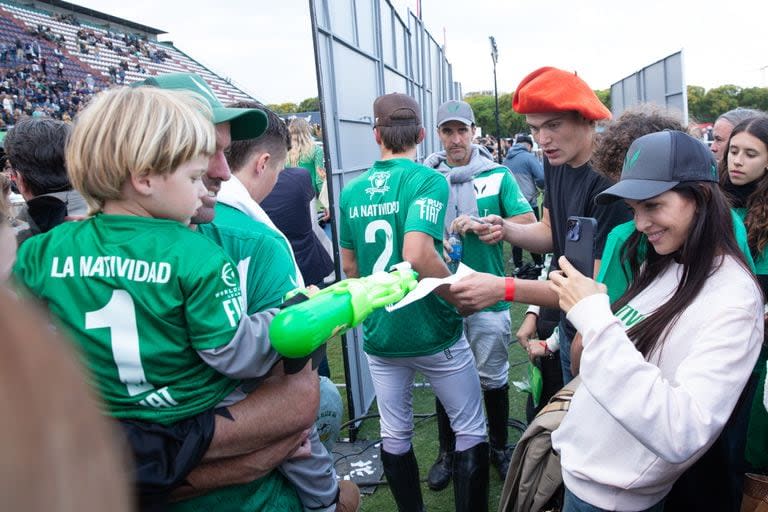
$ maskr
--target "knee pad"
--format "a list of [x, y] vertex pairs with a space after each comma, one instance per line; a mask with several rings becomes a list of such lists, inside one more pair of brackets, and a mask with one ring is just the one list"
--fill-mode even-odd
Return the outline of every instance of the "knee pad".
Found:
[[382, 442], [383, 450], [393, 455], [401, 455], [407, 453], [411, 448], [411, 439], [396, 439], [387, 437], [383, 437]]
[[479, 444], [487, 441], [486, 436], [464, 435], [456, 435], [456, 451], [464, 451], [469, 449]]

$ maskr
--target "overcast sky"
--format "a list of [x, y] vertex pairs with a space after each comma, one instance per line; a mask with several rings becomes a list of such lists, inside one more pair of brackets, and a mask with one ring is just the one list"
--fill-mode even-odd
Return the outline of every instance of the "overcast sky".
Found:
[[[493, 89], [493, 79], [488, 36], [495, 36], [499, 52], [497, 71], [500, 92], [511, 92], [523, 76], [540, 66], [549, 65], [577, 71], [594, 89], [602, 89], [645, 66], [683, 48], [686, 83], [709, 88], [729, 83], [744, 86], [768, 86], [768, 38], [766, 34], [768, 3], [762, 0], [647, 0], [631, 2], [624, 0], [550, 0], [546, 2], [507, 0], [422, 0], [422, 20], [438, 42], [445, 42], [447, 57], [454, 67], [454, 79], [461, 82], [464, 92]], [[244, 90], [265, 103], [297, 102], [317, 94], [308, 0], [104, 0], [74, 0], [79, 4], [169, 32], [160, 39], [173, 41], [176, 46], [223, 76], [229, 77]], [[391, 0], [401, 13], [416, 9], [417, 0]], [[350, 2], [354, 0], [327, 0], [331, 2]]]

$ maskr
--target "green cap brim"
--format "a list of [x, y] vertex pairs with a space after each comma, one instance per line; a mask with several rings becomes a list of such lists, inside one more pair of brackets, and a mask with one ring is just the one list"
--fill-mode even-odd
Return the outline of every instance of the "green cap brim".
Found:
[[213, 120], [214, 124], [218, 124], [226, 122], [230, 123], [231, 140], [244, 140], [256, 138], [262, 135], [266, 130], [268, 126], [268, 120], [266, 115], [263, 111], [256, 109], [230, 108], [223, 107], [213, 108]]
[[213, 113], [213, 124], [230, 122], [231, 140], [243, 140], [256, 138], [262, 135], [268, 126], [268, 120], [266, 115], [263, 111], [256, 109], [228, 108], [223, 106], [210, 87], [201, 77], [193, 73], [173, 73], [149, 77], [144, 80], [132, 83], [130, 87], [151, 86], [167, 89], [186, 90], [200, 94], [211, 106]]

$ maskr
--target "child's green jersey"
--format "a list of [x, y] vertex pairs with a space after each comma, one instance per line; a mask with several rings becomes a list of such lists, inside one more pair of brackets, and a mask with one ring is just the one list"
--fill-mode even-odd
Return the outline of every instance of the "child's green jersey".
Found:
[[47, 233], [30, 238], [20, 249], [14, 271], [15, 279], [46, 304], [77, 345], [111, 414], [118, 418], [131, 418], [166, 424], [195, 415], [214, 406], [235, 388], [237, 383], [208, 366], [197, 354], [198, 350], [213, 349], [227, 344], [233, 338], [241, 316], [241, 293], [237, 268], [215, 243], [174, 220], [100, 214], [86, 221], [66, 223]]

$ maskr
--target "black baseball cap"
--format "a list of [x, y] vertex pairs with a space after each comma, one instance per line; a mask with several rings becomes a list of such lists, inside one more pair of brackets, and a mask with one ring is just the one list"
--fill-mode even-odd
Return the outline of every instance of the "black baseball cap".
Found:
[[518, 135], [515, 141], [516, 144], [525, 143], [529, 144], [532, 148], [533, 146], [533, 142], [532, 138], [528, 135]]
[[670, 190], [682, 182], [701, 181], [718, 182], [717, 166], [712, 153], [702, 142], [680, 131], [663, 131], [645, 135], [635, 140], [628, 148], [619, 182], [597, 195], [594, 201], [598, 204], [607, 204], [619, 199], [646, 200]]

